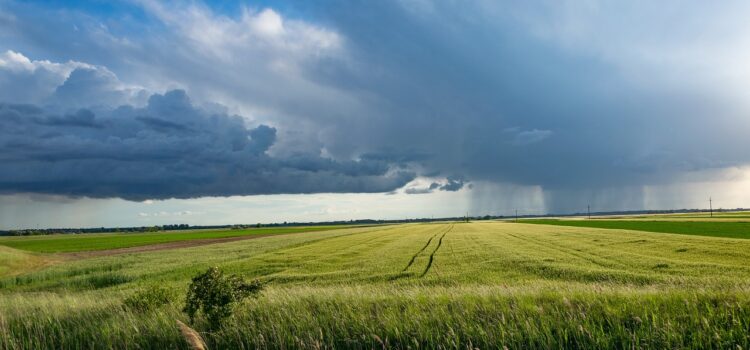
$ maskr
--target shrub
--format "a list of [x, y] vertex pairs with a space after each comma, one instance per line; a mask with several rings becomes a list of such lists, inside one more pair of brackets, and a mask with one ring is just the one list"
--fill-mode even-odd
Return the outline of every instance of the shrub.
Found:
[[201, 311], [212, 329], [216, 329], [220, 327], [222, 322], [231, 315], [234, 304], [250, 296], [257, 295], [262, 288], [262, 284], [258, 280], [246, 282], [236, 275], [224, 275], [222, 271], [215, 267], [211, 267], [205, 272], [194, 277], [188, 289], [186, 300], [186, 305], [183, 311], [187, 313], [191, 323], [194, 323], [197, 312]]
[[170, 303], [174, 294], [167, 288], [160, 286], [153, 285], [138, 291], [124, 300], [122, 305], [127, 309], [140, 312], [145, 312]]

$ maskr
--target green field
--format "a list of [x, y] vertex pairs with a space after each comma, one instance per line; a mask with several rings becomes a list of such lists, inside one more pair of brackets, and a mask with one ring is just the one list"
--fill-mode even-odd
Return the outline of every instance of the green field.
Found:
[[711, 213], [707, 212], [677, 213], [665, 214], [640, 215], [640, 217], [651, 218], [702, 218], [715, 219], [732, 218], [736, 218], [743, 219], [750, 218], [750, 212], [746, 211], [715, 211]]
[[724, 221], [733, 222], [748, 222], [750, 218], [750, 212], [746, 211], [714, 211], [713, 213], [705, 212], [677, 213], [651, 214], [644, 214], [632, 215], [628, 214], [620, 215], [613, 215], [595, 216], [590, 219], [594, 220], [636, 220], [659, 221], [709, 221], [720, 222]]
[[632, 230], [651, 232], [672, 233], [682, 234], [746, 239], [750, 238], [750, 222], [705, 221], [661, 221], [639, 220], [607, 220], [603, 219], [589, 220], [568, 220], [546, 219], [534, 219], [532, 220], [522, 220], [521, 223], [581, 227]]
[[[353, 228], [279, 236], [171, 250], [64, 261], [0, 279], [0, 348], [188, 348], [175, 325], [175, 320], [188, 321], [181, 309], [189, 278], [211, 266], [267, 283], [262, 294], [239, 305], [235, 316], [219, 330], [209, 332], [201, 321], [194, 325], [212, 349], [227, 348], [501, 348], [689, 348], [750, 349], [750, 240], [595, 228], [499, 222], [419, 224]], [[175, 296], [173, 303], [145, 313], [123, 309], [122, 300], [145, 286], [157, 284], [171, 288]], [[0, 253], [23, 260], [25, 256], [54, 257], [4, 248]]]
[[72, 252], [113, 249], [192, 240], [225, 238], [256, 235], [265, 235], [320, 231], [343, 228], [340, 226], [309, 226], [307, 227], [279, 227], [232, 230], [201, 230], [182, 232], [178, 231], [168, 232], [134, 233], [67, 234], [31, 236], [27, 237], [0, 237], [0, 245], [28, 251], [51, 253], [60, 252]]

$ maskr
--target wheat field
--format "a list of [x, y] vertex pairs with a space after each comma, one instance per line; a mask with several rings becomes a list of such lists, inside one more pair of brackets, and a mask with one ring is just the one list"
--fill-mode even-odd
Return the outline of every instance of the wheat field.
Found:
[[[750, 240], [636, 231], [487, 221], [467, 223], [414, 224], [353, 228], [270, 237], [180, 249], [76, 259], [4, 248], [0, 252], [0, 261], [10, 270], [19, 266], [3, 262], [31, 258], [38, 265], [0, 278], [0, 347], [12, 349], [51, 348], [187, 348], [174, 321], [188, 319], [180, 312], [189, 278], [211, 266], [251, 279], [258, 278], [267, 286], [260, 296], [237, 305], [235, 315], [219, 330], [209, 332], [199, 320], [195, 326], [210, 348], [537, 348], [567, 347], [586, 348], [749, 348], [750, 339]], [[137, 312], [123, 308], [123, 299], [150, 285], [167, 286], [174, 296], [171, 303], [149, 311]]]

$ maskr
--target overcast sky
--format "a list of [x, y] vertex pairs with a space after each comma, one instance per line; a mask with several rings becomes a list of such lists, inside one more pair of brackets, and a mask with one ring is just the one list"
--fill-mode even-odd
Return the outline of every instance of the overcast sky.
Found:
[[706, 207], [711, 195], [718, 208], [750, 207], [750, 20], [750, 3], [744, 1], [713, 3], [702, 1], [355, 1], [162, 2], [150, 1], [0, 1], [0, 228], [45, 227], [134, 226], [175, 223], [212, 224], [393, 218], [524, 213], [580, 213], [590, 204], [595, 211]]

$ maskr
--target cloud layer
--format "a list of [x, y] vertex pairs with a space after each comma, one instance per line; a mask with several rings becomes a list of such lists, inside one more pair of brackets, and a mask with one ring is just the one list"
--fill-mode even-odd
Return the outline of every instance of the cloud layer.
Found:
[[3, 104], [0, 137], [6, 171], [1, 176], [3, 193], [38, 192], [82, 196], [113, 196], [133, 199], [267, 193], [386, 192], [406, 186], [404, 192], [414, 194], [465, 189], [468, 182], [481, 182], [540, 189], [549, 211], [571, 210], [587, 200], [642, 202], [638, 188], [671, 184], [689, 173], [706, 173], [750, 164], [750, 118], [747, 39], [750, 33], [741, 14], [750, 10], [745, 2], [729, 2], [719, 6], [667, 2], [645, 3], [562, 2], [546, 4], [508, 2], [386, 1], [359, 3], [332, 1], [279, 4], [278, 8], [240, 7], [226, 11], [198, 3], [183, 4], [140, 1], [123, 5], [127, 12], [92, 15], [86, 8], [69, 9], [10, 2], [0, 5], [0, 28], [4, 34], [0, 58], [0, 100]]

